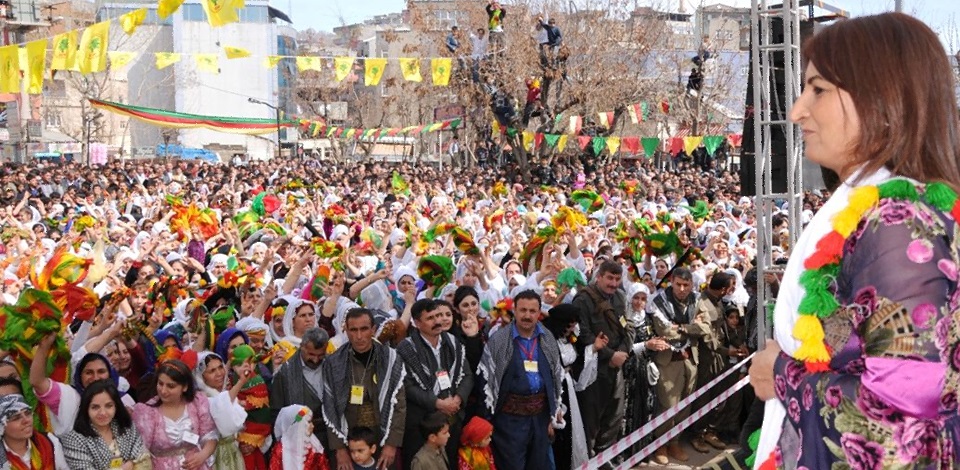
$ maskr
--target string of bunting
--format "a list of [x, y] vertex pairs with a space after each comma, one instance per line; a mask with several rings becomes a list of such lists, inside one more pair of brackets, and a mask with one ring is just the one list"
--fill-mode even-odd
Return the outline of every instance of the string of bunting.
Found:
[[[613, 136], [603, 137], [599, 136], [579, 135], [580, 129], [570, 128], [569, 133], [559, 134], [541, 133], [501, 126], [495, 119], [491, 124], [493, 135], [506, 135], [513, 138], [520, 133], [523, 148], [531, 152], [541, 148], [543, 144], [562, 153], [573, 137], [581, 151], [590, 147], [598, 155], [605, 149], [612, 155], [621, 150], [632, 155], [640, 154], [641, 147], [646, 157], [652, 157], [663, 142], [659, 137], [625, 136]], [[666, 149], [674, 155], [683, 151], [689, 156], [702, 144], [709, 155], [713, 156], [725, 140], [732, 147], [739, 147], [742, 142], [742, 134], [730, 134], [726, 135], [717, 135], [672, 137], [666, 141]], [[579, 116], [570, 116], [570, 122], [583, 119]]]

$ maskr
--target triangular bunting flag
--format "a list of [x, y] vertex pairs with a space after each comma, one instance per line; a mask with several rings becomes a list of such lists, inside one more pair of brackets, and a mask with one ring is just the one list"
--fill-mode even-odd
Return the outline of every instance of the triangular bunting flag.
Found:
[[345, 136], [346, 139], [354, 138], [356, 133], [356, 129], [354, 128], [350, 128], [346, 131]]
[[621, 143], [620, 138], [616, 137], [608, 137], [606, 140], [606, 145], [609, 152], [611, 156], [616, 154], [619, 149]]
[[321, 58], [317, 57], [309, 56], [297, 56], [296, 59], [296, 63], [298, 70], [302, 72], [310, 70], [321, 72], [322, 70], [322, 62]]
[[639, 153], [640, 145], [640, 141], [639, 137], [633, 136], [622, 138], [621, 143], [621, 149], [627, 153], [631, 155], [635, 155]]
[[129, 35], [133, 34], [138, 26], [139, 26], [146, 20], [147, 14], [147, 8], [141, 8], [119, 16], [119, 20], [118, 20], [124, 32]]
[[108, 56], [110, 63], [111, 69], [121, 69], [128, 65], [132, 61], [135, 56], [135, 52], [117, 51], [108, 51]]
[[641, 142], [644, 152], [647, 157], [652, 157], [655, 155], [656, 151], [660, 144], [660, 139], [656, 137], [642, 137]]
[[660, 106], [661, 110], [664, 114], [669, 114], [670, 108], [668, 101], [664, 100], [660, 102]]
[[563, 134], [565, 135], [561, 135], [558, 141], [557, 146], [557, 150], [562, 153], [564, 151], [568, 141], [568, 135]]
[[62, 70], [70, 70], [74, 67], [78, 45], [77, 40], [78, 33], [75, 29], [55, 36], [53, 42], [53, 52], [52, 61], [50, 67], [51, 71]]
[[105, 70], [107, 65], [107, 58], [106, 54], [108, 46], [109, 30], [110, 20], [94, 24], [86, 28], [83, 33], [81, 38], [78, 59], [79, 71], [83, 74], [96, 73]]
[[542, 133], [537, 133], [535, 134], [534, 143], [534, 148], [540, 148], [544, 140], [544, 134]]
[[491, 124], [491, 137], [497, 136], [497, 135], [501, 134], [502, 130], [502, 129], [499, 123], [496, 119], [494, 119]]
[[461, 126], [463, 122], [463, 118], [456, 118], [449, 121], [448, 129], [457, 129]]
[[282, 56], [269, 56], [263, 61], [263, 66], [268, 69], [276, 68], [279, 63], [283, 58]]
[[547, 144], [550, 148], [555, 148], [560, 138], [560, 134], [546, 134], [545, 137]]
[[535, 136], [533, 132], [527, 131], [522, 131], [522, 142], [524, 149], [530, 152], [534, 150], [534, 142]]
[[592, 140], [592, 148], [594, 155], [599, 156], [602, 152], [606, 145], [606, 139], [602, 137], [594, 137]]
[[252, 54], [249, 50], [241, 48], [228, 46], [224, 46], [224, 51], [227, 59], [235, 59], [248, 57]]
[[386, 66], [387, 60], [386, 58], [369, 58], [364, 59], [365, 67], [365, 86], [374, 86], [378, 85], [384, 73], [384, 70]]
[[577, 137], [579, 146], [581, 150], [585, 150], [588, 145], [589, 145], [591, 141], [591, 137], [589, 136], [579, 136]]
[[725, 137], [720, 135], [711, 135], [703, 137], [703, 143], [709, 155], [713, 156], [716, 152], [725, 139]]
[[741, 146], [743, 137], [742, 134], [730, 134], [726, 137], [731, 147], [737, 148]]
[[407, 81], [418, 82], [422, 82], [420, 59], [412, 58], [400, 58], [399, 61], [403, 78]]
[[632, 124], [638, 124], [643, 120], [643, 116], [639, 104], [633, 104], [628, 106], [628, 112], [630, 116]]
[[702, 142], [703, 140], [703, 136], [687, 136], [683, 138], [684, 150], [687, 155], [691, 157], [693, 153]]
[[337, 57], [334, 59], [335, 67], [335, 77], [337, 82], [343, 81], [351, 72], [353, 67], [354, 61], [354, 57]]
[[178, 62], [181, 60], [181, 54], [178, 53], [160, 52], [155, 54], [156, 63], [155, 65], [158, 70], [161, 70], [169, 66]]
[[677, 137], [672, 137], [669, 142], [670, 148], [670, 152], [672, 155], [676, 155], [680, 153], [683, 149], [684, 145], [683, 138]]
[[25, 49], [27, 58], [20, 66], [25, 66], [27, 72], [25, 75], [27, 91], [30, 94], [42, 94], [43, 90], [44, 72], [46, 63], [47, 43], [47, 39], [42, 39], [26, 43]]
[[198, 70], [214, 74], [219, 74], [220, 71], [218, 57], [216, 54], [194, 54], [194, 60]]
[[449, 82], [451, 72], [452, 60], [451, 58], [435, 58], [431, 60], [432, 76], [434, 86], [447, 86]]
[[570, 121], [569, 126], [568, 133], [572, 135], [578, 135], [582, 127], [582, 117], [578, 115], [570, 116]]

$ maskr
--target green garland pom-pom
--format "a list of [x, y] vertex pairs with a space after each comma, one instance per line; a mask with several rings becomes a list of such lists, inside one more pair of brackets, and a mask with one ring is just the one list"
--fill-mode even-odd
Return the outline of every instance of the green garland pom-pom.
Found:
[[886, 199], [890, 198], [895, 199], [908, 200], [915, 203], [920, 197], [914, 184], [908, 180], [899, 178], [888, 181], [877, 186], [880, 199]]
[[555, 282], [560, 286], [571, 288], [587, 284], [580, 272], [574, 268], [564, 268], [558, 275]]
[[241, 365], [248, 360], [256, 357], [256, 354], [252, 347], [246, 344], [242, 344], [234, 349], [229, 359], [230, 365], [235, 366]]
[[709, 208], [706, 202], [702, 200], [697, 200], [693, 206], [688, 209], [696, 221], [702, 221], [706, 219], [709, 215]]
[[828, 317], [834, 313], [840, 306], [833, 293], [825, 290], [821, 291], [809, 291], [808, 289], [798, 308], [802, 312], [809, 312], [822, 319]]
[[939, 210], [945, 212], [950, 212], [953, 208], [958, 196], [956, 192], [951, 187], [944, 183], [938, 182], [933, 182], [926, 185], [926, 189], [924, 195], [924, 200], [929, 204]]
[[747, 466], [751, 468], [753, 467], [757, 456], [757, 450], [759, 443], [761, 434], [761, 430], [757, 428], [748, 438], [748, 444], [749, 448], [752, 452], [750, 456], [745, 459]]

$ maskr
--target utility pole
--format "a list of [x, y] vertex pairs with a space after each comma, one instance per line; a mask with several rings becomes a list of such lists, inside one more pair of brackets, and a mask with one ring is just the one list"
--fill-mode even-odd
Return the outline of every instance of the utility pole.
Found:
[[276, 152], [276, 158], [279, 160], [281, 157], [281, 138], [280, 134], [281, 124], [281, 111], [279, 107], [263, 101], [250, 97], [247, 101], [251, 103], [263, 105], [275, 110], [276, 116], [277, 131]]

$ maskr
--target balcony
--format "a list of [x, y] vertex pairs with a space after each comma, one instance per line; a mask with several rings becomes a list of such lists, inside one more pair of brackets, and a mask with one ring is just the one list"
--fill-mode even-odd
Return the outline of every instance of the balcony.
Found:
[[7, 30], [17, 30], [26, 31], [40, 27], [50, 26], [43, 17], [41, 11], [43, 4], [37, 0], [0, 0], [0, 12], [4, 18]]

